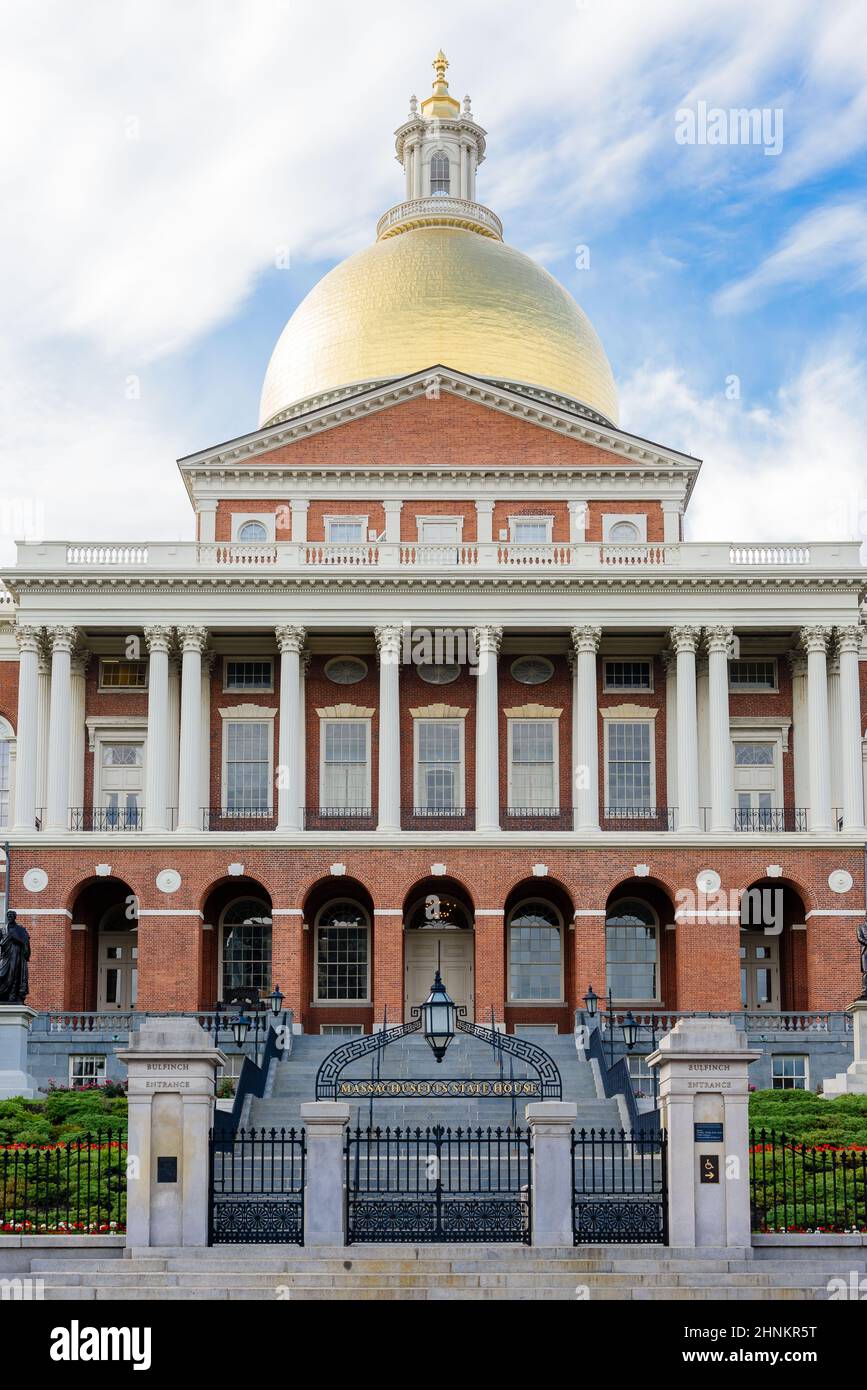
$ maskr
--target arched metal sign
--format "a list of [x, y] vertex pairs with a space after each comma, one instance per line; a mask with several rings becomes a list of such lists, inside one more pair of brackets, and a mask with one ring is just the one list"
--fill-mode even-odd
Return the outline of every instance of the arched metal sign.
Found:
[[559, 1070], [552, 1058], [538, 1045], [521, 1038], [457, 1019], [458, 1031], [480, 1039], [497, 1052], [519, 1059], [535, 1071], [535, 1076], [518, 1078], [501, 1076], [470, 1078], [392, 1078], [380, 1076], [368, 1078], [344, 1078], [342, 1074], [351, 1063], [385, 1050], [392, 1043], [420, 1030], [422, 1020], [416, 1017], [412, 1022], [359, 1037], [340, 1045], [327, 1055], [317, 1071], [315, 1100], [408, 1099], [481, 1099], [562, 1100], [562, 1082]]

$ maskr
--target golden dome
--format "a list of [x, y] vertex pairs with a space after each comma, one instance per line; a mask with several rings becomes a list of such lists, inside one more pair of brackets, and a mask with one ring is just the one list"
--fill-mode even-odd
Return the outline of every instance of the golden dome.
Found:
[[486, 379], [535, 387], [572, 398], [616, 423], [617, 399], [613, 376], [603, 348], [588, 318], [565, 288], [532, 259], [490, 235], [443, 225], [423, 225], [385, 237], [336, 266], [312, 289], [290, 318], [273, 352], [265, 377], [260, 406], [260, 427], [286, 415], [298, 404], [344, 387], [394, 379], [439, 365]]

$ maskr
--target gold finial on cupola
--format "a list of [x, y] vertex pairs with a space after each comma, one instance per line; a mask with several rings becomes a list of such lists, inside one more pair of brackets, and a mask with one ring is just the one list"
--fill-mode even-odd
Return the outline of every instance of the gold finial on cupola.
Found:
[[460, 111], [460, 103], [449, 95], [446, 73], [449, 63], [441, 48], [433, 61], [435, 77], [432, 87], [432, 95], [420, 104], [425, 119], [455, 117]]

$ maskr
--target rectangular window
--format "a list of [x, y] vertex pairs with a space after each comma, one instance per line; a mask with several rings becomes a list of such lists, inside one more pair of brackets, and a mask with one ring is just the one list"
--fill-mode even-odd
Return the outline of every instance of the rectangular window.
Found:
[[228, 810], [238, 812], [266, 811], [271, 809], [270, 784], [270, 755], [271, 721], [230, 721], [226, 721], [226, 806]]
[[102, 1055], [85, 1054], [87, 1055], [71, 1055], [69, 1059], [69, 1084], [73, 1087], [79, 1087], [96, 1085], [104, 1082], [106, 1075], [106, 1057]]
[[735, 767], [774, 767], [774, 744], [770, 742], [751, 742], [735, 743]]
[[647, 1054], [629, 1054], [627, 1058], [628, 1072], [632, 1083], [634, 1095], [638, 1099], [644, 1099], [653, 1097], [653, 1079], [651, 1070], [647, 1063]]
[[144, 689], [147, 685], [147, 660], [129, 660], [118, 658], [101, 658], [99, 665], [99, 685], [101, 689]]
[[645, 924], [634, 923], [624, 916], [616, 924], [610, 923], [606, 929], [606, 985], [616, 1000], [652, 1000], [657, 998], [657, 940], [655, 927]]
[[527, 811], [557, 811], [559, 804], [555, 757], [556, 725], [554, 720], [513, 719], [509, 721], [509, 809], [514, 812]]
[[363, 1036], [363, 1024], [331, 1024], [329, 1025], [321, 1025], [319, 1033], [323, 1036], [348, 1037]]
[[368, 928], [364, 925], [347, 924], [322, 926], [317, 929], [317, 1001], [362, 1001], [368, 998]]
[[792, 1089], [804, 1090], [808, 1088], [808, 1059], [806, 1055], [773, 1055], [772, 1060], [772, 1088], [781, 1090]]
[[10, 742], [7, 738], [0, 741], [0, 826], [8, 826], [9, 822], [10, 802]]
[[608, 720], [606, 724], [607, 746], [607, 776], [608, 780], [607, 805], [612, 811], [623, 811], [653, 806], [653, 724], [649, 721], [620, 721]]
[[226, 658], [224, 669], [224, 691], [253, 691], [268, 692], [273, 689], [273, 665], [271, 659], [232, 659]]
[[321, 794], [321, 811], [348, 810], [368, 810], [370, 806], [369, 724], [367, 720], [346, 720], [322, 721], [323, 752]]
[[327, 540], [334, 543], [350, 543], [363, 542], [365, 538], [365, 518], [330, 518], [326, 520]]
[[417, 757], [417, 808], [431, 812], [463, 808], [462, 745], [462, 721], [434, 719], [416, 721]]
[[107, 768], [130, 767], [141, 767], [143, 760], [143, 745], [134, 743], [102, 743], [102, 765]]
[[761, 691], [775, 691], [777, 687], [777, 663], [775, 659], [766, 659], [762, 660], [734, 660], [729, 663], [729, 685], [732, 690]]
[[651, 660], [611, 659], [604, 662], [604, 690], [609, 691], [653, 691], [653, 669]]
[[551, 538], [551, 522], [545, 518], [527, 518], [525, 519], [515, 519], [512, 523], [512, 540], [516, 543], [548, 543]]

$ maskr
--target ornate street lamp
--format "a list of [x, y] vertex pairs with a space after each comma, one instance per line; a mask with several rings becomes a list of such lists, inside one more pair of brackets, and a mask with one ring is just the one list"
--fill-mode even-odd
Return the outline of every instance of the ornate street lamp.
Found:
[[422, 1021], [425, 1038], [434, 1053], [437, 1063], [441, 1063], [448, 1047], [455, 1035], [456, 1006], [447, 993], [437, 968], [432, 989], [427, 999], [421, 1006]]
[[235, 1041], [239, 1049], [243, 1048], [251, 1025], [251, 1021], [245, 1014], [242, 1009], [232, 1022], [232, 1029]]
[[630, 1009], [623, 1021], [622, 1027], [625, 1044], [628, 1051], [630, 1051], [634, 1048], [638, 1035], [640, 1029], [640, 1025], [634, 1017]]
[[280, 990], [279, 985], [275, 985], [270, 998], [270, 1005], [272, 1014], [276, 1017], [281, 1013], [284, 999], [284, 995]]
[[598, 996], [594, 991], [592, 985], [589, 985], [583, 1000], [586, 1012], [591, 1019], [596, 1016], [598, 1008]]

